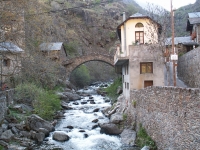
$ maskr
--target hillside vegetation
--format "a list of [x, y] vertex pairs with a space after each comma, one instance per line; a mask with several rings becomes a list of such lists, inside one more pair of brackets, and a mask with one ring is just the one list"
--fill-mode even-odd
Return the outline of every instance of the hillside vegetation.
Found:
[[175, 13], [175, 36], [189, 36], [189, 32], [186, 31], [186, 27], [187, 23], [188, 13], [195, 12], [199, 12], [200, 10], [200, 0], [195, 0], [197, 1], [193, 4], [187, 5], [176, 10]]

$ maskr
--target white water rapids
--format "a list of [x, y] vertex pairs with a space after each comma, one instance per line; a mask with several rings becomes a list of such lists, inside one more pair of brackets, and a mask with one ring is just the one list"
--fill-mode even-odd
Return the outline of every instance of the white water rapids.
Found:
[[[105, 103], [104, 97], [100, 95], [99, 95], [95, 92], [95, 88], [96, 87], [92, 86], [88, 88], [90, 89], [84, 90], [79, 90], [80, 93], [84, 93], [89, 94], [93, 97], [95, 104], [90, 104], [89, 100], [89, 96], [82, 97], [82, 99], [77, 101], [76, 102], [80, 105], [73, 105], [74, 101], [69, 103], [69, 106], [73, 108], [72, 110], [66, 110], [64, 115], [65, 115], [64, 119], [59, 120], [59, 121], [55, 128], [55, 131], [63, 131], [67, 133], [67, 134], [70, 138], [68, 141], [64, 142], [59, 142], [52, 139], [52, 132], [48, 140], [47, 144], [52, 144], [57, 146], [65, 150], [117, 150], [121, 147], [120, 138], [117, 136], [110, 136], [105, 134], [101, 134], [100, 132], [100, 128], [98, 127], [93, 129], [93, 127], [99, 123], [109, 122], [109, 119], [103, 115], [101, 111], [102, 109], [111, 105], [110, 103]], [[96, 119], [98, 119], [98, 123], [93, 123], [92, 121]], [[66, 127], [71, 125], [74, 129], [70, 129]], [[99, 110], [98, 112], [92, 112], [96, 109], [100, 109]], [[87, 104], [81, 104], [81, 102], [86, 102], [87, 100]]]

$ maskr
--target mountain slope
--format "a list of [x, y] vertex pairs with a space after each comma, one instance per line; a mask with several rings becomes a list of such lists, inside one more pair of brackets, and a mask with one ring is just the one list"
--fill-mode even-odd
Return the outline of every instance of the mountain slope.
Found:
[[189, 32], [186, 32], [186, 28], [187, 22], [188, 13], [193, 12], [199, 12], [200, 10], [200, 0], [195, 0], [197, 1], [193, 4], [187, 5], [176, 10], [175, 13], [175, 36], [188, 36], [189, 34]]

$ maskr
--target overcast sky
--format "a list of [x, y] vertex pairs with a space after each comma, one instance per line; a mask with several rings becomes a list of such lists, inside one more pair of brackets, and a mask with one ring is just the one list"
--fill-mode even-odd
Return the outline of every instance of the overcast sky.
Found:
[[[135, 0], [137, 3], [143, 7], [149, 3], [153, 3], [153, 4], [162, 6], [163, 7], [167, 10], [170, 11], [171, 9], [171, 5], [170, 7], [171, 3], [171, 0]], [[178, 9], [178, 8], [186, 5], [195, 3], [197, 1], [195, 0], [174, 0], [172, 1], [173, 5], [173, 10], [174, 8]]]

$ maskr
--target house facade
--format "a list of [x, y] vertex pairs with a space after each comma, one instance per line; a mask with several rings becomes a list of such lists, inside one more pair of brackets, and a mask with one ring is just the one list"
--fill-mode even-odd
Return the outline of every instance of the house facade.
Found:
[[[118, 45], [116, 53], [114, 59], [114, 63], [116, 72], [122, 74], [123, 88], [123, 94], [128, 100], [130, 97], [130, 91], [132, 90], [144, 88], [148, 86], [164, 86], [164, 58], [162, 54], [162, 51], [157, 48], [158, 38], [158, 33], [160, 30], [160, 25], [154, 21], [150, 17], [137, 13], [136, 13], [123, 21], [117, 28], [117, 32], [121, 43], [121, 45]], [[156, 45], [153, 49], [151, 45]]]
[[17, 74], [20, 73], [21, 67], [21, 58], [23, 54], [24, 51], [16, 45], [11, 42], [4, 42], [0, 43], [0, 54], [1, 64], [0, 62], [1, 67], [0, 72], [1, 70], [1, 83], [5, 82], [5, 81], [7, 78]]
[[186, 31], [189, 31], [190, 33], [191, 39], [195, 41], [194, 42], [198, 43], [199, 45], [200, 43], [200, 12], [191, 12], [193, 13], [188, 13], [188, 17]]
[[44, 43], [40, 44], [40, 46], [39, 47], [41, 52], [43, 52], [44, 56], [48, 57], [49, 58], [54, 61], [62, 63], [64, 61], [65, 61], [67, 56], [66, 51], [64, 47], [63, 42], [57, 42], [53, 43]]

